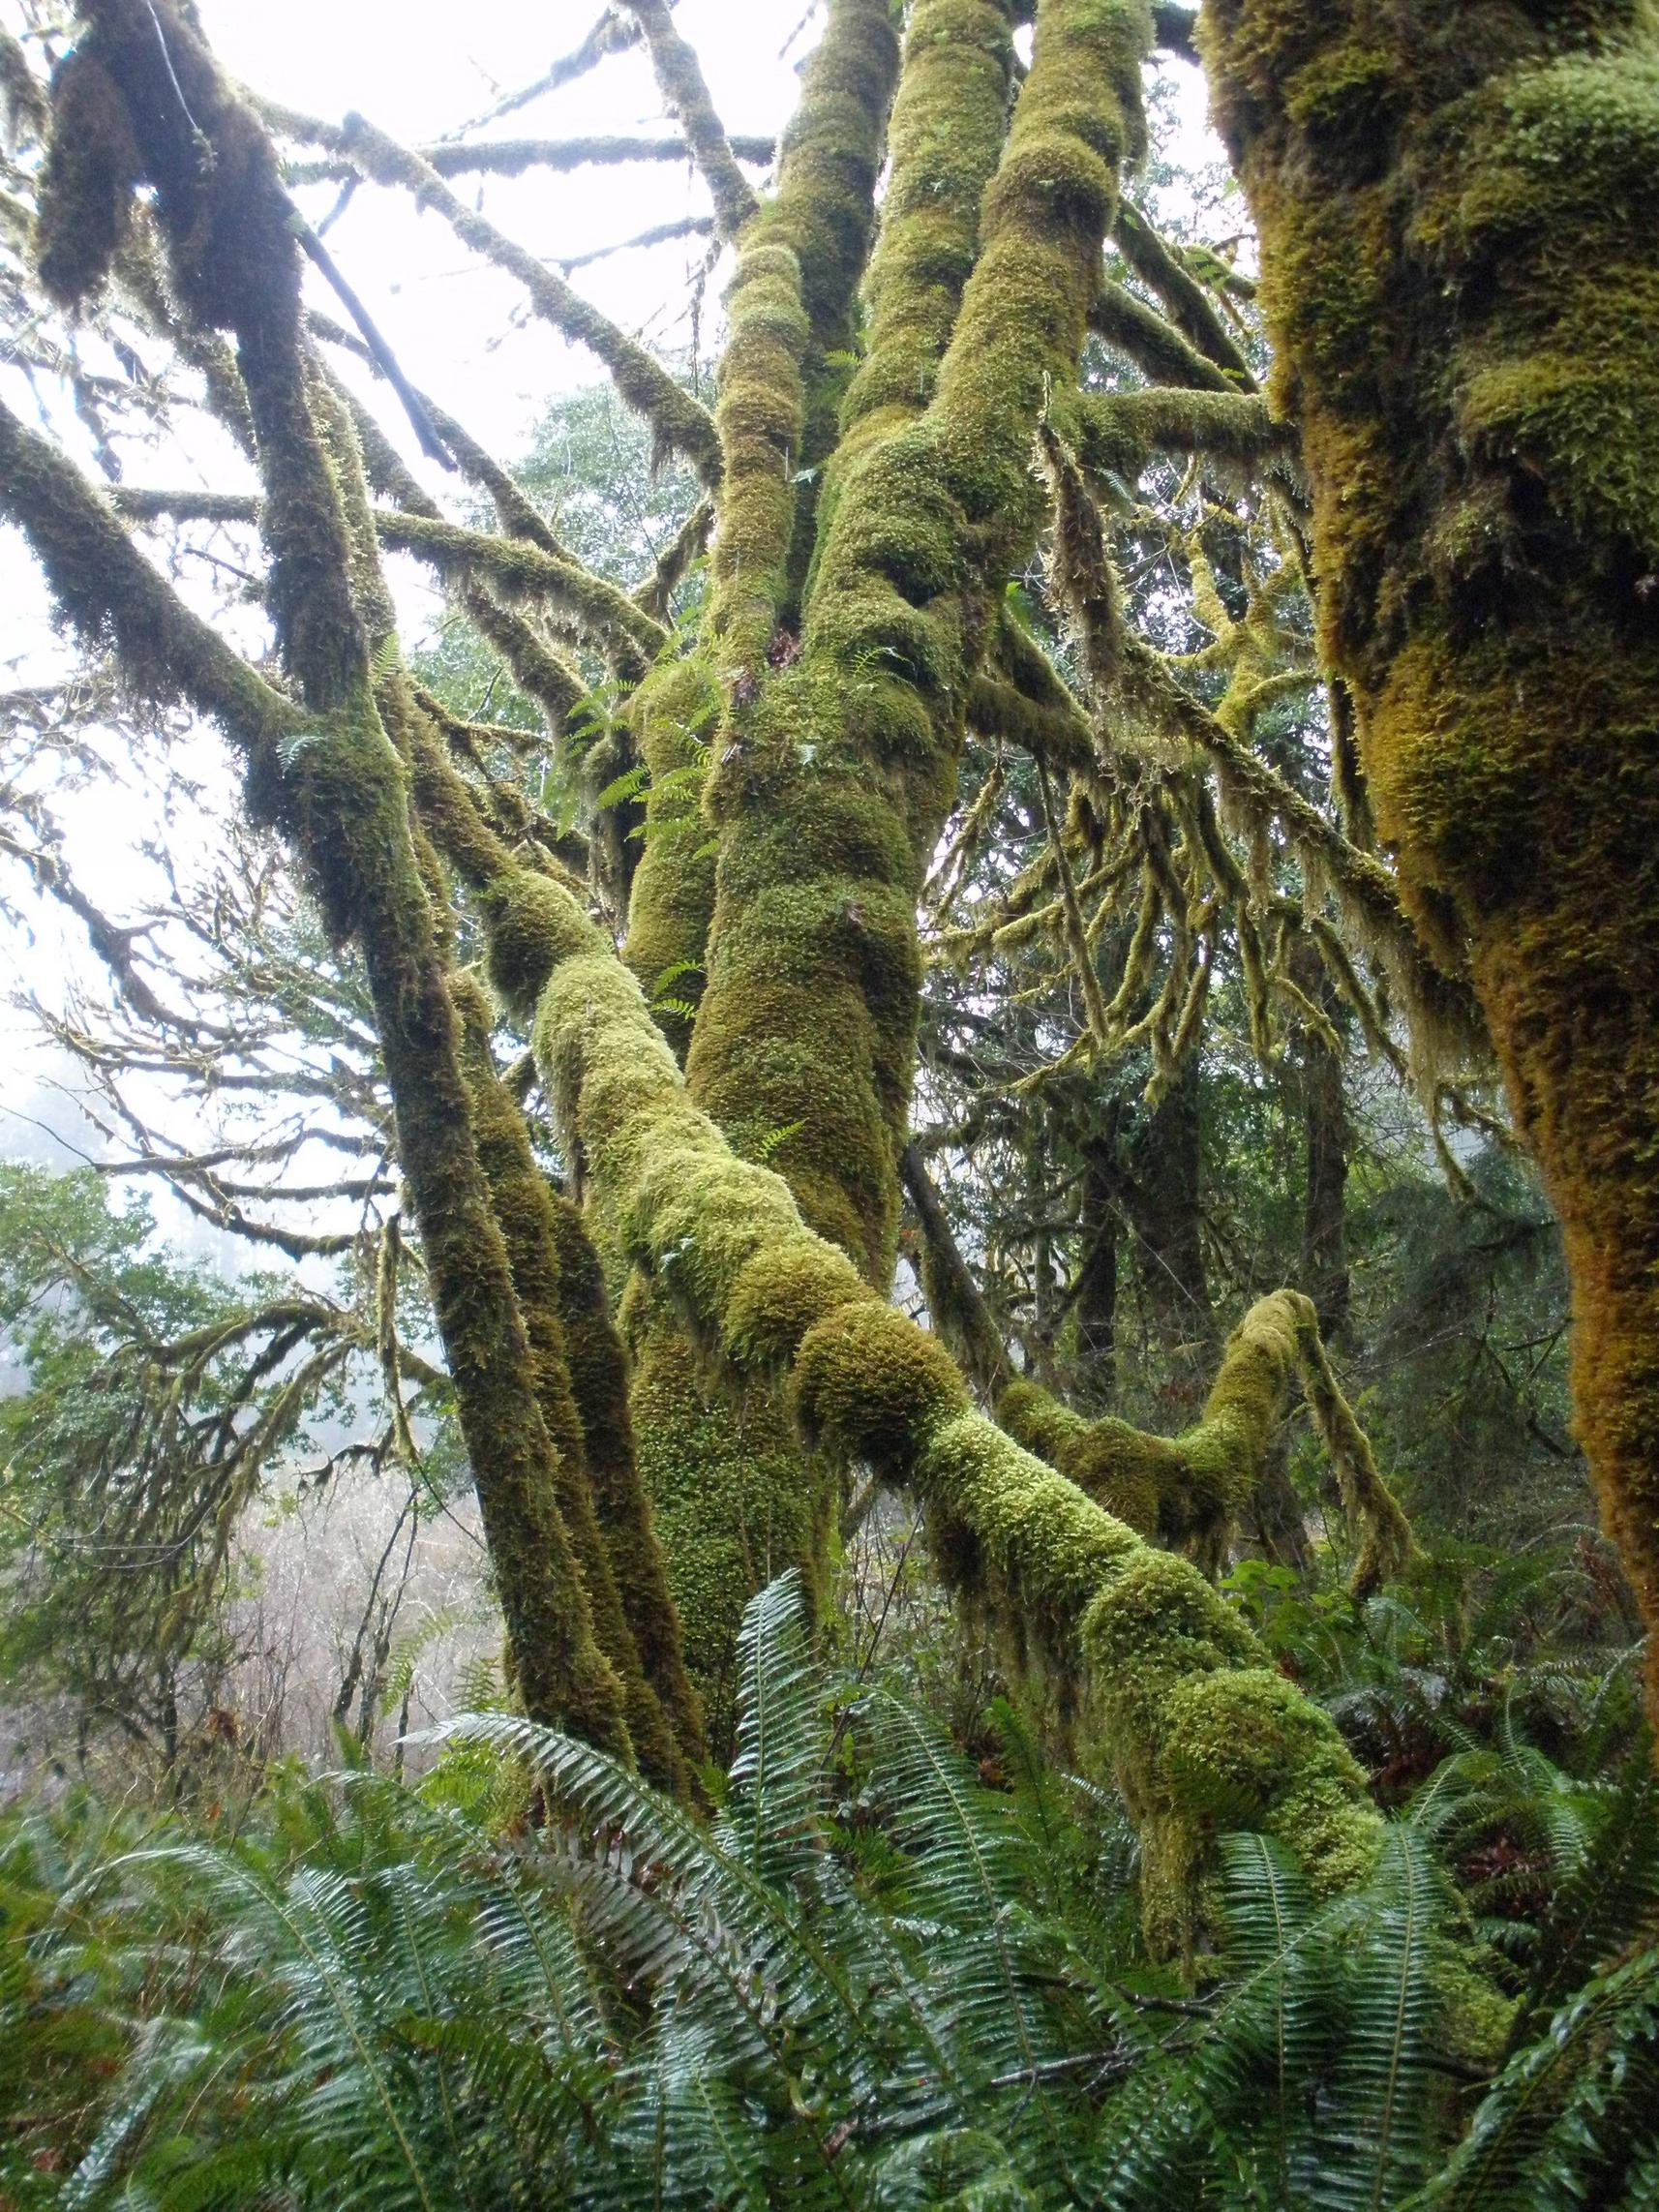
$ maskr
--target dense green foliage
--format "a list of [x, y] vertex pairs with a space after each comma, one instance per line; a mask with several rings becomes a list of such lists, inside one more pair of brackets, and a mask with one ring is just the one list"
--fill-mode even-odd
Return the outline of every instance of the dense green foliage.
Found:
[[[757, 1597], [745, 1620], [737, 1753], [716, 1817], [707, 1826], [593, 1748], [500, 1713], [473, 1716], [418, 1793], [361, 1769], [313, 1780], [278, 1772], [257, 1803], [213, 1828], [104, 1814], [87, 1798], [6, 1820], [0, 1854], [9, 1950], [0, 1999], [0, 2185], [15, 2205], [383, 2207], [513, 2204], [1219, 2207], [1644, 2206], [1658, 2154], [1659, 1954], [1631, 1946], [1659, 1898], [1655, 1783], [1643, 1761], [1617, 1780], [1576, 1780], [1522, 1739], [1513, 1710], [1414, 1797], [1367, 1886], [1318, 1908], [1289, 1857], [1258, 1836], [1230, 1838], [1219, 1872], [1221, 1948], [1188, 1984], [1147, 1963], [1134, 1936], [1132, 1838], [1099, 1794], [1046, 1768], [1010, 1708], [993, 1716], [1004, 1771], [991, 1788], [921, 1709], [881, 1680], [839, 1676], [813, 1659], [790, 1580]], [[1457, 1962], [1464, 1915], [1444, 1855], [1480, 1837], [1542, 1846], [1530, 1867], [1535, 1902], [1501, 2002]], [[1494, 2078], [1459, 2067], [1448, 2015], [1485, 2008]], [[1577, 1698], [1580, 1754], [1601, 1725]], [[539, 1777], [533, 1802], [512, 1780], [520, 1759]], [[1491, 1906], [1513, 1911], [1517, 1890], [1493, 1881]]]

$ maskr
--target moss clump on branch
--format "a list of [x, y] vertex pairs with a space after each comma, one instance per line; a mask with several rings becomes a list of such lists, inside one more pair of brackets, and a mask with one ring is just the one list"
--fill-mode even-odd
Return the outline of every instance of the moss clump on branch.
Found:
[[[1412, 916], [1437, 956], [1465, 955], [1504, 1068], [1518, 1129], [1535, 1153], [1564, 1229], [1574, 1288], [1576, 1417], [1610, 1526], [1651, 1625], [1659, 1626], [1659, 1179], [1653, 1127], [1659, 1085], [1659, 931], [1650, 857], [1659, 839], [1659, 280], [1650, 247], [1659, 216], [1659, 21], [1647, 0], [1604, 0], [1548, 18], [1520, 3], [1376, 15], [1354, 5], [1315, 11], [1288, 0], [1213, 0], [1202, 29], [1216, 103], [1263, 237], [1263, 305], [1276, 345], [1278, 404], [1300, 420], [1312, 488], [1324, 654], [1353, 701], [1362, 761], [1381, 835], [1395, 845]], [[1650, 1697], [1659, 1707], [1659, 1659], [1649, 1658]]]

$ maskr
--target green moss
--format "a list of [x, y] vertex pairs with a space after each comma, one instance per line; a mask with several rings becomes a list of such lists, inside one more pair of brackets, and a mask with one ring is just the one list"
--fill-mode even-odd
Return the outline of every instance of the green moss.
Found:
[[[557, 1497], [558, 1470], [505, 1247], [474, 1145], [469, 1100], [460, 1072], [456, 1017], [423, 865], [432, 856], [411, 836], [405, 765], [371, 697], [367, 643], [353, 590], [383, 628], [388, 611], [363, 523], [367, 503], [354, 438], [326, 390], [309, 376], [300, 339], [298, 260], [273, 152], [257, 121], [223, 80], [189, 12], [162, 0], [106, 0], [90, 42], [127, 106], [142, 180], [150, 182], [182, 312], [191, 323], [233, 331], [264, 484], [262, 521], [271, 555], [270, 602], [286, 670], [300, 694], [299, 729], [264, 710], [266, 687], [180, 610], [115, 530], [67, 486], [45, 539], [49, 571], [82, 626], [91, 626], [95, 589], [118, 639], [135, 639], [134, 667], [170, 648], [173, 674], [249, 747], [252, 800], [289, 832], [317, 884], [331, 927], [360, 939], [396, 1118], [398, 1143], [508, 1629], [514, 1674], [528, 1711], [627, 1753], [620, 1684], [593, 1638], [588, 1595]], [[398, 680], [387, 685], [394, 734], [404, 737], [407, 691]], [[23, 483], [8, 469], [9, 497], [26, 494], [33, 450], [22, 442]], [[88, 562], [89, 534], [102, 537], [102, 558]]]
[[1132, 486], [1154, 453], [1203, 454], [1207, 461], [1256, 463], [1290, 454], [1293, 441], [1289, 427], [1274, 419], [1264, 398], [1236, 392], [1150, 390], [1081, 396], [1071, 403], [1078, 457], [1090, 473], [1112, 475]]
[[829, 1482], [805, 1468], [798, 1445], [765, 1386], [734, 1393], [712, 1386], [665, 1288], [641, 1276], [631, 1285], [622, 1315], [635, 1360], [630, 1410], [639, 1441], [639, 1466], [682, 1637], [683, 1660], [698, 1696], [711, 1754], [723, 1763], [731, 1754], [738, 1672], [738, 1639], [745, 1607], [756, 1590], [788, 1568], [801, 1571], [814, 1592], [831, 1501]]
[[671, 1727], [684, 1765], [694, 1773], [708, 1757], [700, 1705], [687, 1673], [681, 1628], [666, 1571], [663, 1549], [637, 1463], [627, 1354], [610, 1311], [601, 1260], [578, 1208], [560, 1195], [553, 1194], [552, 1231], [558, 1258], [557, 1301], [570, 1383], [582, 1430], [584, 1455], [596, 1513], [642, 1668]]
[[444, 578], [483, 580], [506, 599], [525, 598], [541, 609], [553, 627], [600, 648], [615, 666], [631, 678], [638, 677], [668, 639], [664, 627], [617, 587], [560, 554], [518, 536], [492, 533], [415, 514], [382, 512], [375, 518], [382, 542], [425, 559]]
[[[972, 236], [972, 193], [1001, 134], [999, 81], [1007, 64], [1007, 20], [1000, 11], [964, 7], [918, 11], [895, 124], [893, 219], [871, 267], [884, 344], [953, 328], [925, 414], [910, 424], [871, 409], [823, 521], [797, 664], [761, 682], [709, 793], [722, 841], [707, 986], [687, 1068], [696, 1097], [725, 1128], [780, 1139], [775, 1155], [813, 1226], [842, 1245], [879, 1287], [890, 1276], [898, 1209], [896, 1161], [906, 1134], [920, 968], [913, 919], [917, 890], [952, 796], [965, 689], [1009, 563], [1022, 559], [1035, 533], [1040, 496], [1030, 474], [1030, 444], [1049, 387], [1074, 371], [1120, 157], [1138, 134], [1138, 59], [1150, 26], [1133, 5], [1067, 0], [1045, 12], [1037, 52], [979, 228], [980, 253], [951, 324], [954, 288], [933, 292], [915, 319], [905, 304], [906, 274], [920, 283], [916, 222], [928, 180], [941, 181], [957, 250]], [[971, 141], [947, 155], [949, 101], [966, 86], [974, 96]]]
[[754, 197], [737, 164], [710, 98], [694, 48], [679, 35], [664, 0], [644, 0], [630, 11], [643, 31], [667, 108], [678, 117], [694, 158], [709, 186], [714, 204], [720, 237], [734, 238], [755, 211]]
[[[862, 1461], [921, 1495], [945, 1567], [1065, 1696], [1081, 1682], [1100, 1713], [1100, 1749], [1129, 1791], [1161, 1864], [1193, 1864], [1209, 1819], [1170, 1745], [1173, 1693], [1193, 1674], [1213, 1680], [1218, 1698], [1240, 1668], [1252, 1684], [1262, 1658], [1247, 1627], [1186, 1562], [1151, 1549], [1065, 1477], [977, 1413], [945, 1348], [879, 1298], [844, 1254], [809, 1229], [780, 1176], [737, 1155], [696, 1105], [634, 982], [568, 895], [550, 884], [540, 890], [542, 943], [569, 946], [542, 993], [535, 1046], [568, 1156], [581, 1162], [590, 1203], [638, 1270], [626, 1305], [638, 1364], [634, 1400], [642, 1464], [673, 1576], [689, 1656], [718, 1732], [726, 1725], [733, 1630], [748, 1590], [792, 1558], [821, 1559], [830, 1473], [838, 1462]], [[1252, 1815], [1288, 1837], [1327, 1887], [1356, 1878], [1374, 1819], [1333, 1732], [1287, 1682], [1273, 1717], [1282, 1755], [1252, 1773]], [[1174, 1942], [1184, 1926], [1172, 1886], [1153, 1884], [1155, 1929]], [[781, 1391], [819, 1464], [808, 1467], [778, 1421]], [[1242, 1424], [1254, 1394], [1240, 1375], [1229, 1379], [1226, 1417]], [[1230, 1724], [1200, 1701], [1186, 1736]]]
[[877, 1470], [909, 1468], [927, 1436], [968, 1409], [968, 1392], [953, 1359], [940, 1341], [916, 1329], [895, 1308], [874, 1299], [859, 1299], [826, 1316], [804, 1334], [791, 1370], [794, 1413], [810, 1447], [829, 1450], [841, 1466], [859, 1462]]
[[[980, 200], [1005, 136], [1012, 61], [1010, 13], [998, 0], [922, 0], [910, 13], [903, 66], [890, 132], [890, 174], [878, 237], [864, 288], [868, 318], [865, 357], [848, 389], [840, 414], [844, 453], [853, 454], [928, 406], [978, 247]], [[846, 463], [838, 456], [832, 474], [830, 499]]]
[[521, 1020], [532, 1019], [543, 988], [559, 963], [590, 946], [592, 925], [554, 888], [525, 869], [502, 874], [482, 894], [481, 903], [488, 933], [490, 981], [507, 1008]]
[[852, 346], [851, 298], [868, 243], [885, 115], [892, 90], [896, 45], [885, 0], [832, 0], [823, 37], [805, 68], [799, 106], [781, 146], [777, 192], [745, 228], [727, 302], [729, 334], [720, 368], [718, 416], [725, 465], [714, 549], [715, 592], [710, 613], [726, 680], [740, 689], [758, 681], [778, 627], [791, 625], [812, 538], [818, 467], [832, 440], [836, 376], [828, 357]]
[[646, 835], [630, 892], [625, 957], [652, 1005], [666, 1036], [682, 1057], [690, 1036], [691, 1016], [702, 997], [709, 923], [714, 899], [713, 847], [702, 815], [704, 770], [721, 706], [719, 691], [702, 655], [661, 662], [630, 696], [626, 715], [637, 752], [651, 775], [646, 803]]
[[584, 1588], [594, 1642], [618, 1682], [621, 1710], [632, 1749], [644, 1772], [662, 1787], [684, 1790], [686, 1775], [672, 1730], [643, 1665], [620, 1597], [616, 1570], [598, 1517], [588, 1468], [585, 1431], [574, 1394], [562, 1317], [559, 1255], [552, 1193], [534, 1162], [522, 1115], [496, 1075], [490, 1045], [490, 1013], [482, 992], [468, 977], [458, 977], [453, 987], [462, 1023], [461, 1069], [468, 1089], [474, 1138], [495, 1216], [502, 1234], [528, 1346], [530, 1378], [550, 1443], [552, 1491]]
[[682, 452], [710, 485], [719, 479], [719, 453], [714, 426], [705, 409], [639, 344], [580, 294], [554, 268], [498, 229], [478, 209], [461, 200], [429, 161], [393, 140], [359, 114], [349, 114], [337, 132], [305, 117], [287, 115], [267, 103], [265, 108], [297, 137], [323, 144], [348, 159], [361, 173], [388, 187], [408, 191], [419, 204], [438, 212], [465, 244], [522, 283], [536, 313], [563, 337], [587, 347], [607, 369], [620, 396], [649, 424], [661, 452]]
[[49, 296], [68, 309], [80, 306], [105, 281], [132, 223], [133, 194], [144, 168], [127, 107], [95, 39], [75, 46], [54, 72], [50, 92], [51, 119], [47, 158], [40, 179], [35, 252], [41, 279]]
[[1370, 1446], [1330, 1369], [1312, 1301], [1285, 1289], [1257, 1301], [1229, 1339], [1200, 1421], [1169, 1440], [1110, 1416], [1090, 1420], [1063, 1406], [1036, 1382], [1024, 1379], [1011, 1383], [997, 1397], [997, 1417], [1009, 1433], [1059, 1470], [1112, 1514], [1161, 1543], [1186, 1549], [1202, 1563], [1218, 1561], [1231, 1526], [1256, 1492], [1292, 1381], [1300, 1376], [1361, 1543], [1351, 1587], [1363, 1598], [1415, 1558], [1415, 1546], [1403, 1511], [1379, 1474]]

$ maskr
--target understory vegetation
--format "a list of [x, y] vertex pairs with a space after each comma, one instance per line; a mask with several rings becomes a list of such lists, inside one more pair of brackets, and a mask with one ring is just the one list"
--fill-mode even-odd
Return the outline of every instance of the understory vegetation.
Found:
[[[0, 1180], [0, 2212], [444, 2212], [563, 2205], [1273, 2212], [1640, 2212], [1659, 2201], [1659, 1271], [1653, 429], [1659, 65], [1653, 0], [1374, 7], [1353, 0], [824, 0], [798, 26], [731, 0], [793, 87], [765, 136], [728, 134], [710, 90], [737, 34], [694, 0], [615, 0], [545, 74], [431, 143], [381, 116], [280, 106], [225, 66], [212, 0], [6, 0], [0, 11], [0, 513], [29, 601], [0, 689], [0, 930], [15, 959]], [[414, 360], [389, 239], [432, 286], [463, 256], [498, 322]], [[518, 426], [468, 415], [468, 373], [532, 324], [565, 367]], [[556, 259], [544, 243], [606, 175], [675, 178], [639, 233]], [[1189, 94], [1201, 66], [1220, 142], [1197, 143]]]

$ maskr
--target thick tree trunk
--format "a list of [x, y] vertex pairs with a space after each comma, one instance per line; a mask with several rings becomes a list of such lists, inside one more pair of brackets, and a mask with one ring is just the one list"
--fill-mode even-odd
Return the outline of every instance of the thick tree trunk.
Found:
[[[1323, 650], [1351, 690], [1379, 833], [1395, 846], [1416, 922], [1443, 963], [1466, 958], [1505, 1071], [1512, 1104], [1563, 1224], [1574, 1289], [1576, 1415], [1604, 1508], [1651, 1628], [1659, 1629], [1659, 19], [1646, 0], [1613, 0], [1547, 14], [1510, 0], [1380, 14], [1358, 5], [1207, 0], [1201, 33], [1216, 106], [1258, 223], [1279, 398], [1300, 419], [1312, 485]], [[1650, 1696], [1659, 1712], [1659, 1635], [1651, 1636]]]
[[1119, 1290], [1119, 1226], [1115, 1196], [1115, 1178], [1100, 1148], [1092, 1146], [1086, 1154], [1079, 1210], [1081, 1256], [1072, 1310], [1081, 1401], [1090, 1410], [1102, 1411], [1112, 1404], [1117, 1388], [1117, 1310]]
[[[1337, 1342], [1348, 1322], [1351, 1288], [1345, 1232], [1345, 1205], [1348, 1171], [1349, 1132], [1342, 1055], [1313, 1029], [1304, 1027], [1299, 1042], [1299, 1076], [1305, 1144], [1305, 1184], [1301, 1247], [1301, 1288], [1312, 1300], [1326, 1344]], [[1338, 1031], [1343, 1015], [1342, 1002], [1314, 948], [1302, 939], [1291, 954], [1291, 977]]]

